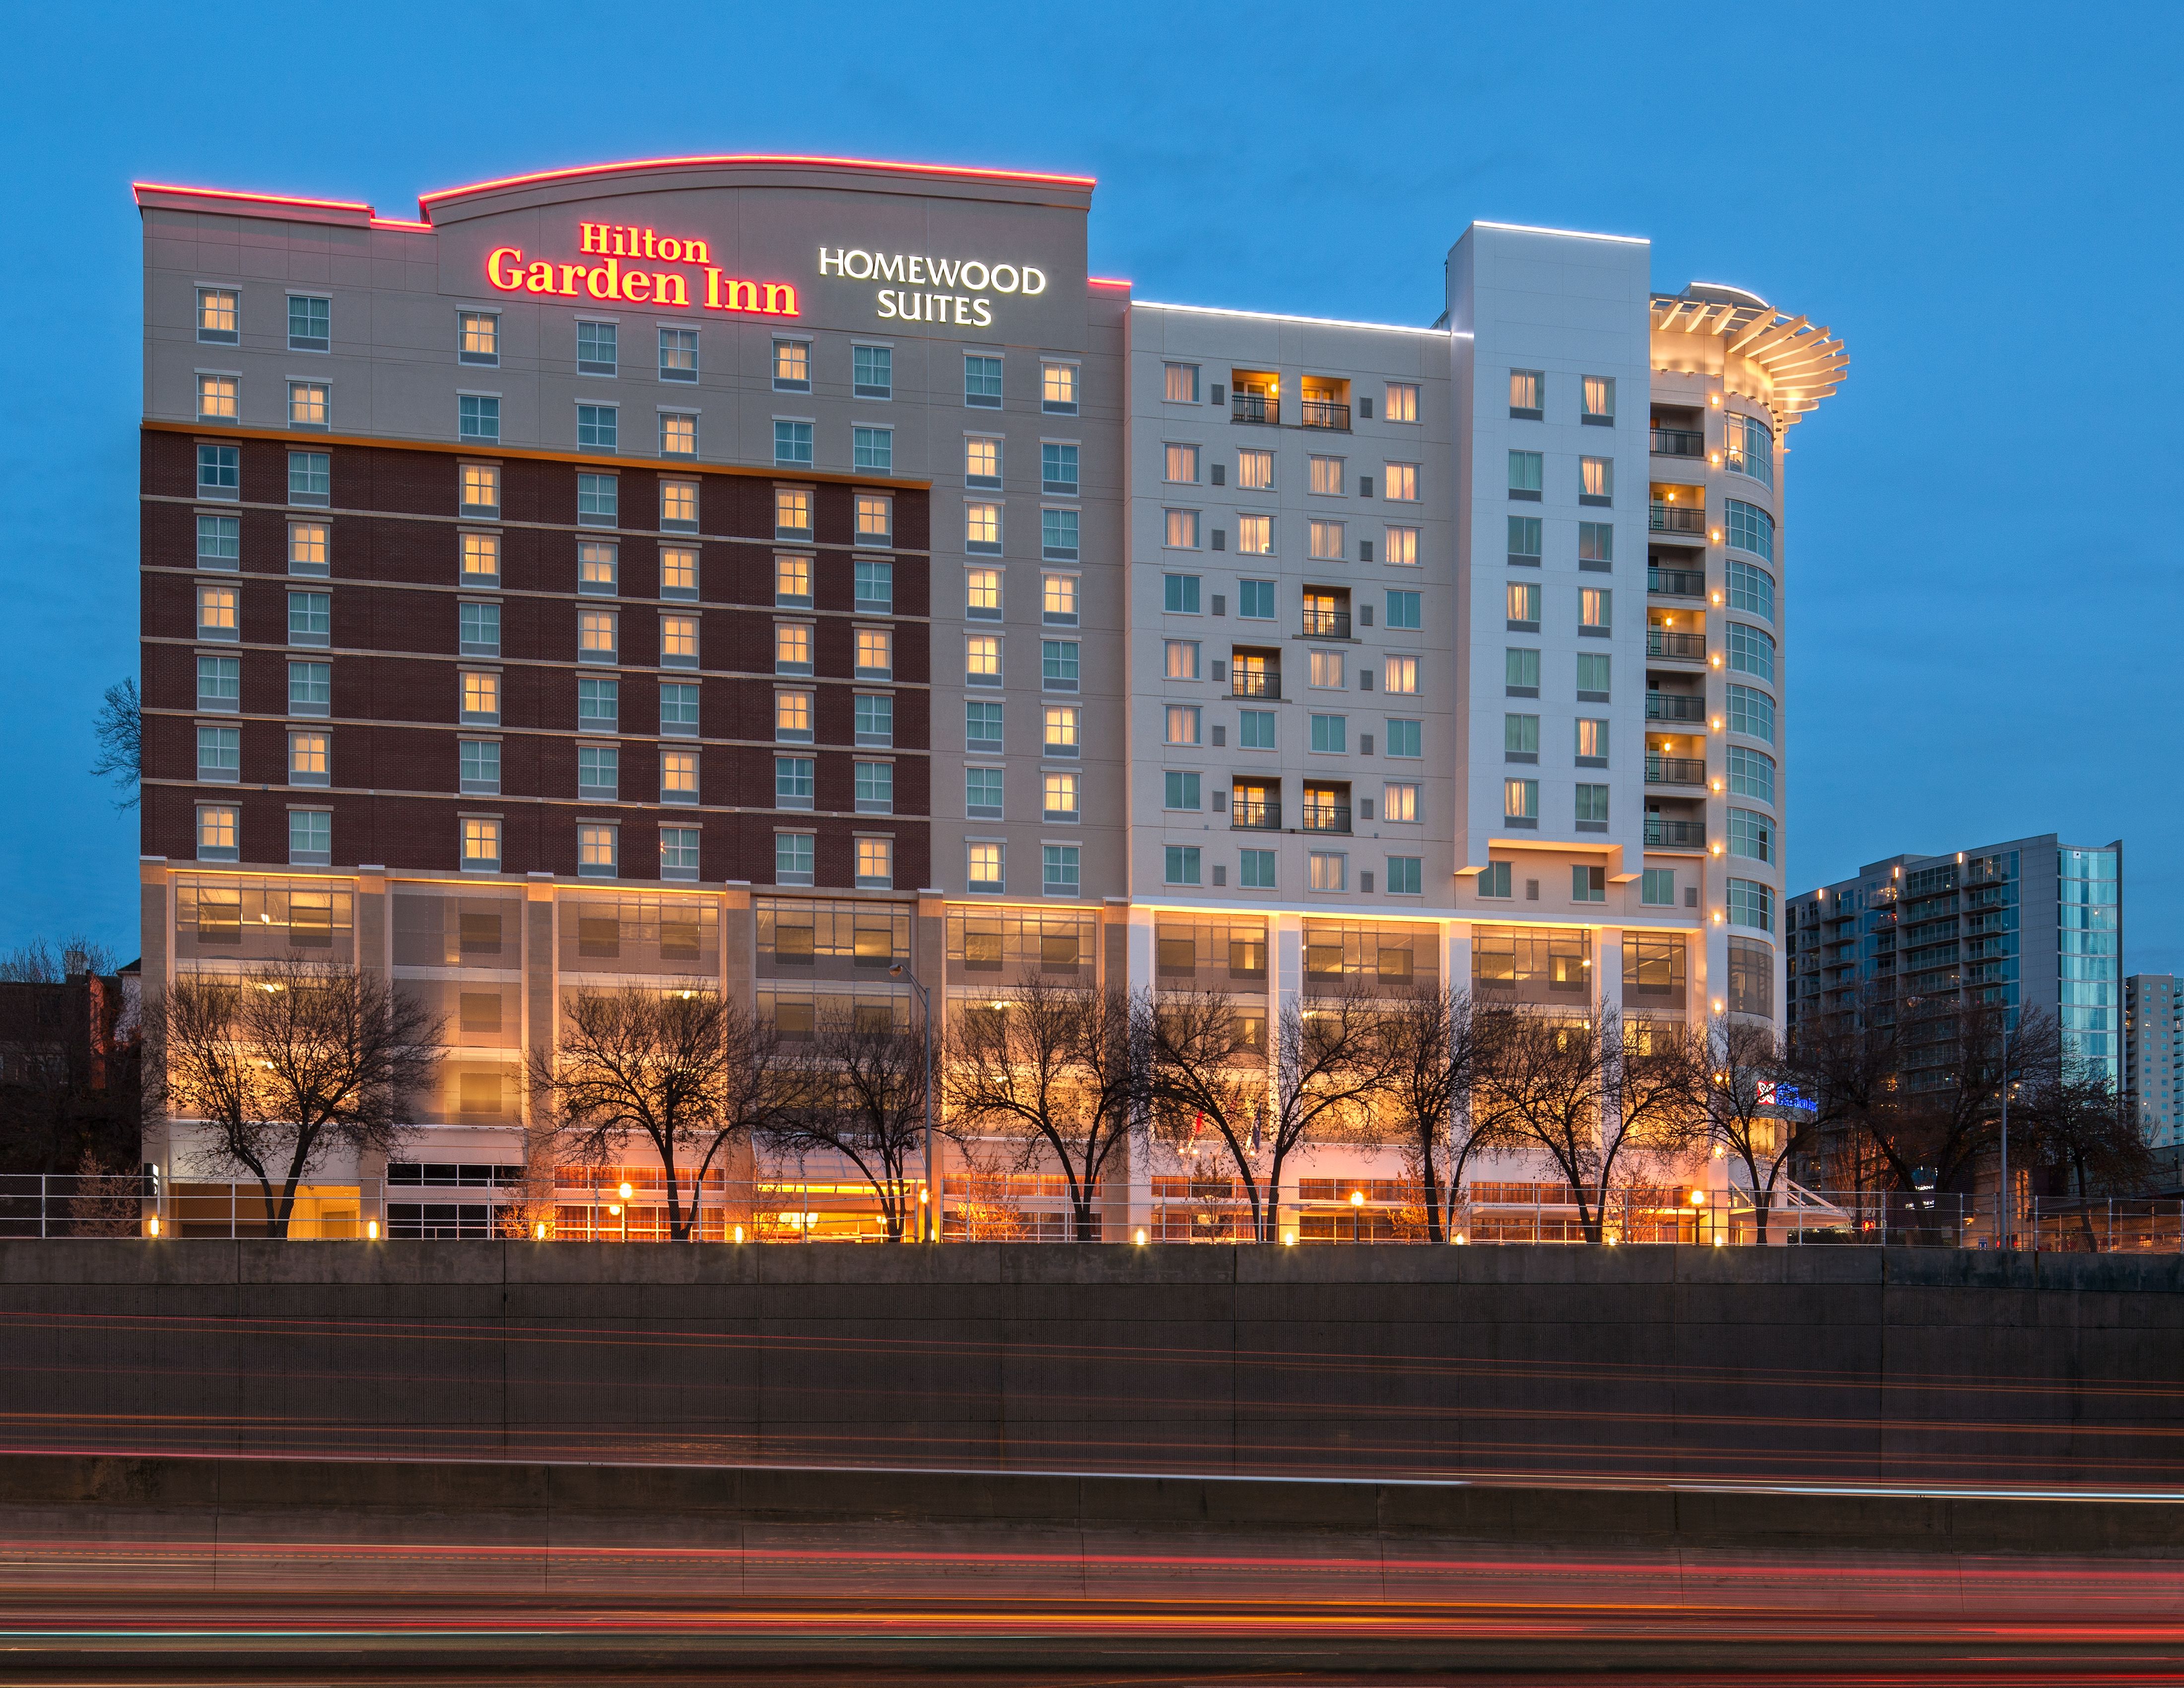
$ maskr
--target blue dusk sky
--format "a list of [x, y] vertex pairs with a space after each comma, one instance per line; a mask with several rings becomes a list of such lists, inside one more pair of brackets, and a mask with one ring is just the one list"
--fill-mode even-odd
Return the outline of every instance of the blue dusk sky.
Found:
[[17, 397], [0, 415], [14, 493], [4, 568], [15, 655], [13, 796], [0, 834], [0, 947], [78, 932], [135, 955], [136, 820], [85, 774], [101, 689], [136, 670], [141, 249], [133, 177], [365, 201], [412, 216], [418, 192], [544, 167], [672, 153], [800, 151], [1093, 174], [1092, 265], [1153, 299], [1424, 325], [1439, 312], [1445, 251], [1474, 218], [1649, 237], [1655, 287], [1734, 283], [1842, 335], [1852, 362], [1842, 391], [1789, 435], [1785, 556], [1788, 883], [1801, 890], [1900, 850], [1936, 851], [2053, 830], [2079, 843], [2126, 840], [2126, 967], [2184, 970], [2177, 759], [2179, 588], [2179, 307], [2180, 14], [2175, 7], [1901, 6], [989, 6], [238, 4], [25, 8], [0, 70]]

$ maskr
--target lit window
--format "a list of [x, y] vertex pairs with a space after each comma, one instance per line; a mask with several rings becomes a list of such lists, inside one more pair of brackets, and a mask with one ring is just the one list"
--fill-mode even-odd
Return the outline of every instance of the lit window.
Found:
[[1384, 688], [1387, 693], [1396, 694], [1415, 694], [1418, 689], [1418, 658], [1412, 656], [1391, 656], [1385, 658], [1384, 666]]
[[1309, 685], [1317, 688], [1341, 690], [1346, 687], [1345, 654], [1334, 651], [1314, 650], [1309, 655]]
[[1002, 614], [1002, 571], [992, 568], [975, 568], [966, 571], [966, 615], [967, 619], [1000, 620]]
[[696, 598], [699, 594], [699, 553], [695, 548], [678, 546], [662, 547], [660, 554], [660, 596], [666, 598]]
[[207, 861], [233, 861], [239, 858], [239, 810], [231, 805], [201, 805], [197, 807], [197, 858]]
[[1045, 707], [1043, 751], [1047, 757], [1077, 757], [1080, 753], [1081, 709], [1073, 705], [1049, 705]]
[[997, 438], [972, 435], [966, 439], [964, 474], [967, 486], [978, 488], [997, 489], [1000, 487], [1002, 442]]
[[1339, 852], [1316, 852], [1309, 853], [1308, 862], [1310, 887], [1316, 891], [1342, 891], [1347, 889], [1347, 855]]
[[780, 622], [775, 627], [775, 666], [777, 673], [808, 674], [813, 671], [813, 650], [814, 630], [811, 623]]
[[1240, 553], [1254, 555], [1270, 555], [1275, 552], [1273, 517], [1245, 515], [1237, 518], [1237, 549]]
[[1048, 362], [1042, 366], [1042, 409], [1049, 414], [1076, 415], [1078, 410], [1078, 366], [1074, 364]]
[[1537, 370], [1511, 370], [1509, 383], [1509, 407], [1513, 417], [1539, 420], [1543, 415], [1544, 373]]
[[611, 877], [616, 875], [618, 855], [618, 827], [613, 824], [584, 823], [577, 826], [578, 873], [580, 877]]
[[465, 532], [460, 536], [460, 574], [465, 581], [490, 582], [498, 580], [499, 574], [499, 538], [497, 533]]
[[1003, 396], [1003, 360], [1000, 357], [967, 354], [965, 358], [965, 401], [967, 405], [975, 408], [1000, 408]]
[[1199, 679], [1201, 644], [1195, 640], [1172, 640], [1165, 641], [1165, 677], [1171, 679], [1194, 680]]
[[1048, 772], [1044, 776], [1044, 818], [1048, 821], [1074, 822], [1079, 820], [1078, 777], [1074, 772]]
[[497, 313], [463, 311], [459, 312], [459, 362], [470, 365], [498, 365], [499, 357]]
[[694, 880], [699, 877], [701, 829], [696, 827], [664, 827], [660, 828], [661, 877], [665, 880]]
[[1309, 491], [1315, 495], [1340, 496], [1344, 490], [1344, 460], [1339, 457], [1312, 455], [1309, 460]]
[[1584, 504], [1603, 505], [1612, 503], [1613, 487], [1613, 464], [1611, 459], [1587, 456], [1580, 459], [1580, 502]]
[[577, 444], [579, 450], [616, 451], [618, 444], [618, 406], [580, 404], [577, 408]]
[[888, 679], [892, 677], [892, 630], [885, 628], [859, 627], [855, 630], [855, 677], [863, 679]]
[[1575, 754], [1580, 766], [1604, 765], [1608, 755], [1609, 721], [1602, 718], [1579, 717], [1575, 722]]
[[324, 521], [288, 523], [288, 563], [290, 574], [323, 577], [330, 572], [330, 528]]
[[213, 421], [232, 422], [239, 420], [239, 379], [231, 376], [200, 375], [198, 378], [198, 413], [200, 419]]
[[999, 893], [1004, 889], [1003, 845], [997, 843], [974, 843], [967, 846], [967, 889], [971, 891]]
[[812, 600], [812, 559], [802, 555], [782, 554], [776, 558], [776, 604], [797, 608], [809, 608]]
[[[500, 676], [491, 671], [462, 671], [460, 677], [460, 716], [464, 724], [498, 724], [500, 713]], [[306, 665], [291, 665], [292, 677], [297, 668]], [[295, 688], [292, 679], [292, 694]]]
[[1580, 625], [1581, 632], [1606, 632], [1612, 627], [1612, 591], [1606, 588], [1580, 588]]
[[1170, 362], [1164, 365], [1164, 398], [1166, 402], [1197, 404], [1200, 400], [1199, 381], [1199, 366], [1192, 364]]
[[198, 290], [198, 340], [215, 343], [237, 343], [239, 340], [239, 294], [234, 290], [203, 288]]
[[1200, 512], [1190, 510], [1167, 510], [1164, 516], [1164, 543], [1167, 548], [1196, 549], [1200, 543]]
[[699, 378], [699, 337], [697, 330], [663, 327], [658, 330], [659, 376], [663, 382], [695, 382]]
[[331, 841], [332, 814], [326, 811], [292, 810], [289, 813], [289, 861], [292, 866], [330, 865], [332, 855]]
[[618, 588], [618, 545], [611, 542], [579, 542], [577, 547], [578, 573], [577, 591], [586, 595], [613, 595]]
[[1587, 376], [1581, 380], [1582, 404], [1581, 421], [1587, 423], [1613, 423], [1615, 415], [1615, 382], [1613, 378]]
[[860, 543], [887, 543], [892, 538], [892, 499], [884, 494], [861, 493], [856, 494], [855, 502], [855, 536]]
[[669, 615], [660, 618], [660, 663], [662, 666], [697, 667], [699, 661], [699, 623], [697, 616]]
[[610, 474], [582, 473], [577, 475], [577, 519], [580, 525], [612, 526], [618, 523], [618, 476]]
[[812, 693], [805, 691], [782, 691], [776, 694], [776, 739], [780, 742], [806, 743], [812, 741], [814, 707]]
[[1045, 894], [1073, 896], [1078, 894], [1081, 882], [1080, 847], [1076, 845], [1042, 845], [1042, 890]]
[[1384, 497], [1393, 501], [1418, 501], [1418, 465], [1409, 464], [1389, 463], [1384, 465]]
[[694, 804], [699, 800], [699, 759], [695, 751], [663, 750], [660, 754], [660, 799], [663, 803]]
[[810, 388], [810, 346], [808, 341], [777, 339], [773, 342], [772, 379], [774, 387], [780, 390], [808, 392]]
[[1172, 744], [1197, 744], [1201, 743], [1201, 708], [1195, 705], [1168, 705], [1165, 710], [1166, 742]]
[[462, 866], [466, 871], [498, 872], [501, 858], [501, 822], [492, 818], [465, 817], [461, 822]]
[[1384, 783], [1381, 815], [1384, 821], [1390, 822], [1414, 822], [1419, 819], [1419, 798], [1421, 788], [1417, 783], [1390, 782]]
[[998, 553], [1001, 548], [1000, 528], [1000, 508], [998, 504], [981, 502], [967, 504], [965, 508], [965, 543], [967, 550], [975, 553]]
[[1200, 478], [1200, 449], [1195, 444], [1168, 443], [1164, 448], [1165, 479], [1171, 482], [1195, 483]]
[[1346, 557], [1346, 524], [1337, 521], [1312, 521], [1308, 526], [1310, 554], [1313, 560], [1340, 560]]
[[660, 417], [660, 455], [667, 457], [695, 457], [698, 453], [698, 417], [692, 413], [661, 412]]
[[499, 466], [492, 465], [463, 464], [460, 470], [460, 510], [463, 515], [497, 515], [499, 508], [500, 471]]
[[611, 664], [617, 660], [617, 617], [615, 611], [588, 610], [578, 612], [578, 659], [579, 662]]
[[1242, 450], [1237, 454], [1237, 485], [1240, 490], [1273, 490], [1275, 483], [1275, 454], [1269, 450]]
[[861, 889], [890, 889], [893, 884], [891, 838], [860, 837], [855, 839], [855, 885]]
[[330, 783], [330, 736], [324, 732], [292, 732], [289, 735], [288, 783], [292, 785], [325, 785]]
[[699, 488], [697, 483], [672, 480], [663, 480], [660, 484], [660, 526], [665, 531], [695, 531], [699, 525]]
[[893, 811], [893, 764], [887, 761], [856, 761], [853, 767], [853, 793], [855, 812], [866, 814], [891, 814]]
[[966, 684], [976, 687], [999, 687], [1001, 683], [1001, 640], [997, 635], [967, 636], [965, 641], [966, 659], [965, 663]]
[[1078, 621], [1078, 579], [1074, 575], [1048, 573], [1042, 577], [1042, 620], [1049, 625], [1075, 626]]
[[1390, 382], [1386, 384], [1384, 420], [1391, 422], [1415, 423], [1418, 419], [1418, 387], [1416, 384]]
[[811, 833], [776, 833], [776, 863], [775, 883], [784, 885], [811, 885], [813, 882], [816, 838]]
[[1538, 584], [1512, 582], [1506, 588], [1507, 626], [1512, 629], [1535, 630], [1539, 625], [1541, 588]]
[[1536, 821], [1538, 814], [1538, 783], [1537, 779], [1510, 778], [1504, 781], [1504, 819], [1521, 819]]
[[774, 494], [776, 532], [777, 537], [808, 538], [812, 530], [812, 493], [805, 489], [777, 488]]

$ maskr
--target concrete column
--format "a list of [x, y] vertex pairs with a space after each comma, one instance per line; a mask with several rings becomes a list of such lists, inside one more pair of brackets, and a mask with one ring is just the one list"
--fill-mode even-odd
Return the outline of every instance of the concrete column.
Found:
[[[1109, 920], [1119, 926], [1124, 982], [1131, 991], [1152, 992], [1156, 984], [1156, 922], [1153, 910], [1124, 904], [1109, 908]], [[1125, 1233], [1134, 1235], [1138, 1228], [1149, 1227], [1152, 1222], [1151, 1152], [1149, 1137], [1134, 1138], [1127, 1163], [1127, 1210], [1123, 1218]]]
[[[725, 885], [720, 905], [720, 982], [724, 1002], [745, 1012], [755, 1012], [755, 911], [748, 882], [731, 881]], [[757, 1169], [755, 1146], [746, 1139], [725, 1150], [721, 1162], [727, 1183], [723, 1214], [723, 1240], [733, 1240], [736, 1226], [744, 1227], [747, 1239], [753, 1234]]]
[[374, 864], [359, 866], [354, 891], [353, 928], [356, 964], [360, 972], [384, 981], [392, 978], [392, 939], [388, 883], [385, 868]]
[[936, 1122], [930, 1196], [936, 1235], [940, 1234], [945, 1209], [944, 1193], [949, 1162], [947, 1145], [936, 1128], [940, 1112], [939, 1091], [947, 1017], [946, 946], [944, 892], [928, 887], [919, 891], [912, 930], [912, 963], [920, 983], [927, 988], [933, 1040], [933, 1082], [935, 1092], [932, 1104]]
[[1597, 930], [1595, 936], [1592, 996], [1598, 1010], [1603, 1013], [1610, 1010], [1620, 1011], [1622, 1002], [1624, 929], [1618, 927], [1604, 927]]
[[[174, 975], [174, 900], [170, 875], [164, 856], [140, 857], [140, 987], [142, 1004], [147, 1008], [162, 996]], [[172, 1137], [165, 1113], [145, 1107], [141, 1122], [141, 1161], [160, 1167], [162, 1178], [172, 1179]], [[143, 1074], [145, 1095], [152, 1094], [153, 1073]]]

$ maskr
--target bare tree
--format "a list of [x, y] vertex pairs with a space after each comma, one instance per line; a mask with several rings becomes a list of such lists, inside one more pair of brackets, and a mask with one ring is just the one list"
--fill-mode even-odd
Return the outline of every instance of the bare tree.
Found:
[[1043, 1150], [1063, 1171], [1076, 1240], [1097, 1240], [1101, 1234], [1096, 1192], [1116, 1158], [1128, 1142], [1147, 1089], [1149, 1061], [1146, 1000], [1123, 990], [1059, 983], [1032, 973], [1013, 997], [965, 1011], [950, 1033], [941, 1081], [954, 1128], [960, 1132], [991, 1132], [1017, 1140], [1034, 1160]]
[[923, 1036], [897, 1027], [885, 1008], [822, 1010], [807, 1045], [784, 1047], [782, 1102], [760, 1134], [770, 1146], [784, 1152], [827, 1151], [845, 1158], [874, 1192], [889, 1240], [901, 1241], [911, 1234], [911, 1166], [922, 1155], [926, 1111], [925, 1063]]
[[99, 752], [89, 771], [94, 777], [109, 779], [128, 795], [115, 800], [114, 806], [122, 811], [136, 806], [139, 800], [142, 764], [142, 707], [136, 681], [130, 677], [106, 688], [94, 727]]
[[79, 934], [66, 939], [57, 950], [43, 938], [34, 938], [0, 955], [0, 983], [59, 984], [75, 976], [86, 974], [110, 975], [115, 972], [116, 961], [111, 948]]
[[1842, 1007], [1802, 1022], [1783, 1051], [1784, 1073], [1813, 1111], [1808, 1138], [1816, 1151], [1829, 1151], [1853, 1167], [1848, 1176], [1838, 1173], [1838, 1187], [1867, 1188], [1864, 1169], [1878, 1160], [1864, 1122], [1881, 1117], [1894, 1108], [1899, 1078], [1901, 1020], [1892, 993], [1868, 985]]
[[1478, 1051], [1478, 1018], [1499, 1011], [1479, 1011], [1463, 990], [1422, 985], [1387, 1002], [1382, 1021], [1382, 1096], [1404, 1141], [1406, 1158], [1419, 1175], [1428, 1240], [1440, 1243], [1456, 1217], [1466, 1165], [1474, 1155], [1499, 1145], [1492, 1128], [1483, 1129], [1468, 1106]]
[[[532, 1051], [529, 1079], [555, 1139], [593, 1165], [618, 1155], [633, 1136], [649, 1141], [665, 1173], [671, 1239], [687, 1241], [697, 1216], [705, 1178], [717, 1157], [772, 1121], [782, 1106], [783, 1074], [777, 1037], [755, 1012], [710, 992], [629, 986], [609, 991], [582, 990], [566, 1006], [557, 1048]], [[681, 1172], [687, 1164], [692, 1172], [686, 1204]]]
[[286, 1237], [298, 1185], [332, 1149], [397, 1154], [416, 1100], [437, 1078], [441, 1028], [414, 994], [348, 965], [314, 962], [270, 962], [236, 978], [183, 976], [147, 1006], [148, 1083], [167, 1111], [195, 1117], [210, 1129], [215, 1157], [252, 1175], [264, 1195], [270, 1235]]
[[1811, 1151], [1819, 1129], [1816, 1110], [1789, 1104], [1795, 1082], [1770, 1025], [1744, 1019], [1714, 1017], [1704, 1033], [1702, 1102], [1709, 1134], [1743, 1168], [1753, 1198], [1758, 1244], [1766, 1245], [1774, 1200], [1793, 1159]]
[[2118, 1087], [2104, 1069], [2060, 1055], [2036, 1078], [2022, 1107], [2014, 1111], [2013, 1127], [2020, 1117], [2029, 1124], [2033, 1150], [2074, 1185], [2084, 1240], [2089, 1252], [2097, 1247], [2090, 1217], [2090, 1202], [2094, 1194], [2136, 1193], [2148, 1187], [2155, 1173], [2155, 1159]]
[[1226, 993], [1195, 989], [1159, 992], [1150, 1008], [1149, 1115], [1151, 1131], [1172, 1147], [1189, 1148], [1209, 1126], [1238, 1168], [1250, 1198], [1250, 1223], [1253, 1237], [1264, 1234], [1256, 1166], [1265, 1139], [1268, 1064], [1262, 1019], [1245, 1016]]

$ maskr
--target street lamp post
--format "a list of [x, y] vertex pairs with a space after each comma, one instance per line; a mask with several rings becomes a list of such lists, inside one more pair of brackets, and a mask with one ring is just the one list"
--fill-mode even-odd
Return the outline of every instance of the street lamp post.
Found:
[[934, 1151], [932, 1077], [933, 1036], [929, 992], [905, 962], [897, 961], [889, 967], [889, 975], [906, 979], [918, 994], [924, 1025], [924, 1084], [925, 1120], [923, 1143], [924, 1182], [928, 1199], [921, 1201], [919, 1227], [924, 1241], [937, 1240], [938, 1216], [930, 1196], [933, 1189]]
[[625, 1180], [619, 1185], [621, 1228], [621, 1240], [625, 1243], [628, 1240], [628, 1209], [634, 1194], [632, 1185]]

